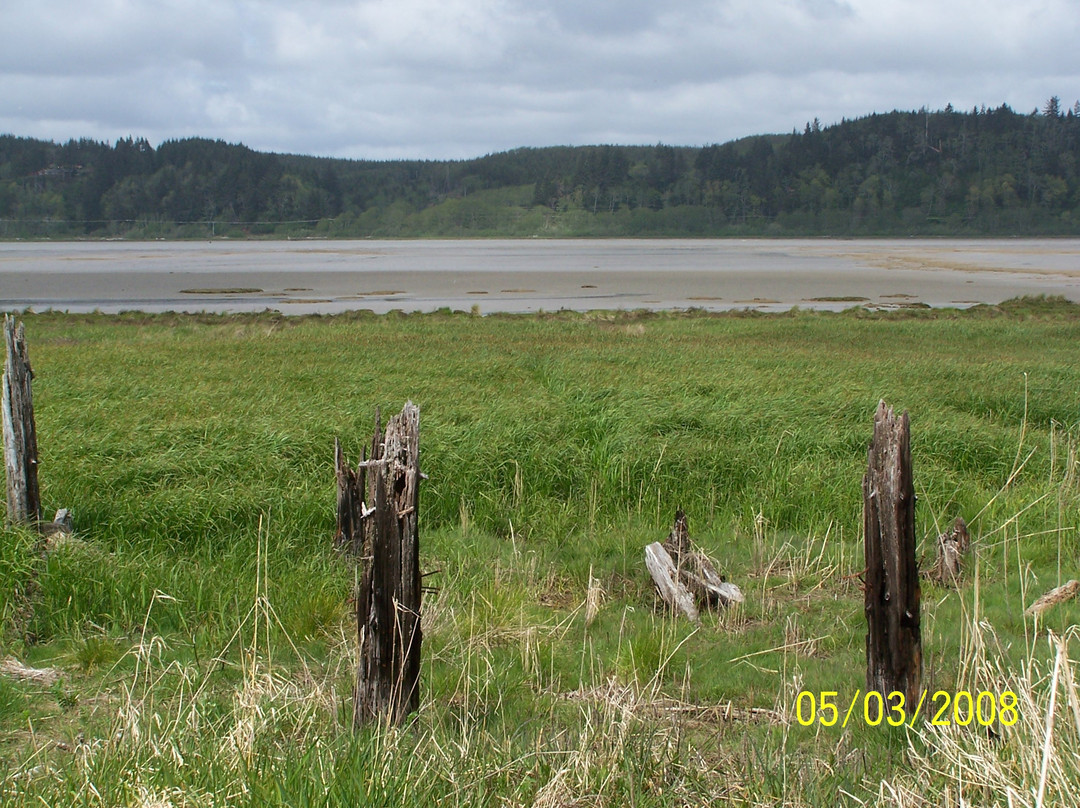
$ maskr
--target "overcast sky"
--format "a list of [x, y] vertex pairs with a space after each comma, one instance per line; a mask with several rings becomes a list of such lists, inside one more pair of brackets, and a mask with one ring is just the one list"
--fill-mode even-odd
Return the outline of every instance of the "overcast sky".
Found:
[[187, 135], [220, 138], [262, 150], [360, 158], [467, 158], [521, 146], [662, 143], [698, 146], [760, 133], [789, 132], [818, 116], [824, 125], [879, 110], [1008, 105], [1027, 113], [1057, 94], [1068, 108], [1080, 97], [1080, 0], [116, 0], [0, 0], [0, 132], [51, 139], [145, 137], [153, 144]]

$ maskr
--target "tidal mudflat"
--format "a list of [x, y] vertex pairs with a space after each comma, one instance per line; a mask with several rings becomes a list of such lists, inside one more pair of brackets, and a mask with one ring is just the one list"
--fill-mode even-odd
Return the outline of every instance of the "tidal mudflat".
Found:
[[744, 309], [780, 311], [796, 307], [837, 310], [857, 306], [886, 309], [909, 306], [964, 307], [1027, 295], [1057, 295], [1080, 302], [1080, 239], [1024, 240], [540, 240], [100, 242], [0, 242], [0, 308], [7, 310], [242, 312], [271, 309], [289, 313], [333, 313], [356, 309], [420, 311], [478, 308], [481, 313], [609, 309]]

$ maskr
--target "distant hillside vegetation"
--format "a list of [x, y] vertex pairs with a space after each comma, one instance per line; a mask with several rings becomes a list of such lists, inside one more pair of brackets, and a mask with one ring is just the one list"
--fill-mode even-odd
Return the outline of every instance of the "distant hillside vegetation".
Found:
[[202, 139], [169, 140], [156, 148], [132, 137], [112, 144], [82, 139], [63, 144], [0, 135], [0, 237], [92, 237], [323, 236], [327, 237], [871, 235], [1080, 235], [1080, 103], [1065, 112], [1055, 96], [1039, 111], [1021, 115], [1008, 108], [880, 113], [826, 127], [809, 122], [803, 131], [694, 148], [663, 145], [524, 148], [465, 161], [363, 161], [261, 153], [240, 145]]

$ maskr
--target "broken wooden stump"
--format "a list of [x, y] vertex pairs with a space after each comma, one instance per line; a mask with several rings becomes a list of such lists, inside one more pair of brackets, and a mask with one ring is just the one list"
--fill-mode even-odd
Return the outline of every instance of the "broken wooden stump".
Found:
[[606, 596], [600, 580], [593, 575], [593, 569], [590, 565], [588, 585], [585, 603], [585, 623], [587, 628], [592, 625], [599, 613], [602, 604]]
[[[350, 520], [359, 513], [359, 519], [351, 523], [360, 530], [340, 539], [351, 548], [358, 542], [370, 542], [356, 603], [360, 658], [355, 691], [354, 726], [381, 721], [400, 724], [408, 713], [418, 710], [421, 649], [421, 582], [417, 525], [419, 484], [419, 409], [409, 401], [400, 414], [389, 420], [382, 434], [377, 416], [372, 456], [359, 464], [356, 477], [347, 480], [349, 487], [360, 491], [366, 479], [370, 505], [347, 503], [344, 509]], [[339, 528], [343, 508], [339, 490]], [[338, 463], [339, 481], [343, 464]]]
[[1025, 615], [1039, 615], [1056, 605], [1074, 598], [1080, 590], [1080, 581], [1070, 580], [1065, 584], [1050, 591], [1040, 597], [1025, 611]]
[[69, 509], [63, 508], [56, 511], [53, 521], [40, 523], [39, 530], [43, 540], [42, 544], [43, 553], [46, 557], [54, 552], [60, 547], [75, 541], [74, 536], [73, 520]]
[[41, 519], [40, 492], [38, 482], [38, 455], [31, 386], [33, 375], [29, 361], [24, 326], [21, 322], [17, 327], [13, 318], [5, 314], [4, 329], [6, 356], [2, 382], [2, 397], [0, 403], [2, 415], [3, 447], [7, 497], [7, 525], [22, 524], [36, 527]]
[[944, 585], [954, 585], [960, 577], [962, 570], [962, 557], [969, 547], [969, 536], [966, 521], [961, 517], [957, 517], [951, 529], [939, 535], [937, 541], [937, 561], [928, 576]]
[[737, 586], [728, 582], [718, 573], [712, 560], [705, 554], [695, 549], [689, 538], [687, 517], [681, 509], [676, 512], [675, 522], [664, 546], [675, 561], [679, 571], [680, 578], [698, 603], [713, 607], [726, 605], [731, 602], [744, 602], [744, 597]]
[[655, 542], [646, 547], [646, 565], [661, 596], [668, 605], [679, 610], [696, 623], [699, 619], [699, 609], [744, 602], [744, 597], [737, 586], [724, 580], [709, 557], [694, 548], [689, 538], [687, 517], [682, 511], [678, 509], [672, 530], [664, 543]]
[[47, 537], [69, 535], [73, 532], [73, 520], [70, 510], [66, 508], [62, 508], [56, 511], [52, 522], [42, 522], [39, 529], [42, 535]]
[[907, 705], [917, 704], [921, 685], [920, 589], [915, 551], [915, 502], [910, 445], [910, 421], [906, 412], [898, 418], [881, 400], [875, 415], [873, 437], [868, 454], [868, 468], [863, 481], [866, 577], [864, 606], [868, 627], [866, 646], [868, 691], [876, 691], [891, 705], [890, 693], [901, 692]]

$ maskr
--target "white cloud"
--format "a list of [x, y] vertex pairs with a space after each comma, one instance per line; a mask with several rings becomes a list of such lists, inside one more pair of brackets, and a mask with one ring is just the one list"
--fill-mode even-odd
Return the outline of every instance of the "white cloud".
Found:
[[1027, 112], [1055, 93], [1069, 104], [1080, 94], [1080, 9], [1073, 0], [1039, 0], [1035, 2], [907, 0], [690, 0], [668, 5], [641, 0], [403, 0], [205, 0], [162, 2], [122, 0], [92, 4], [62, 0], [7, 0], [0, 11], [0, 131], [52, 138], [146, 135], [151, 141], [196, 134], [246, 143], [256, 148], [359, 157], [467, 157], [521, 145], [662, 142], [695, 145], [769, 131], [788, 131], [817, 116], [824, 122], [898, 108], [1010, 104]]

